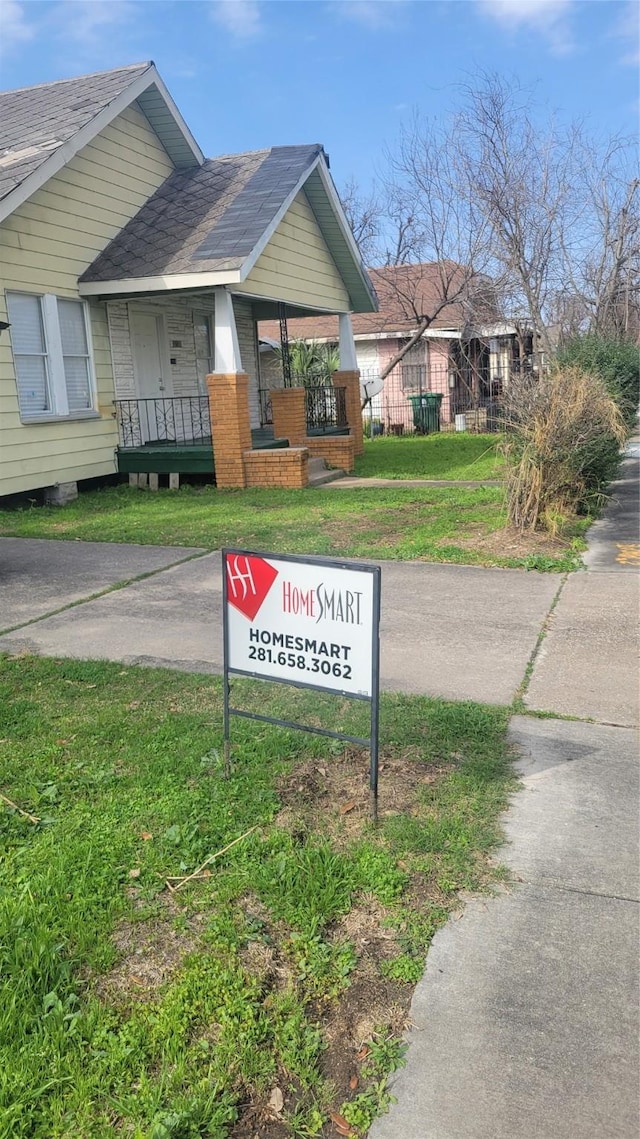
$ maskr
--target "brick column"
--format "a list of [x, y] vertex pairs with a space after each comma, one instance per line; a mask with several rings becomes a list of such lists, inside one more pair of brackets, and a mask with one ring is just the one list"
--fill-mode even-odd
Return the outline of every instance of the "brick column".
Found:
[[207, 375], [207, 383], [213, 444], [216, 484], [219, 488], [244, 488], [246, 483], [243, 453], [252, 448], [248, 393], [248, 377], [245, 373], [215, 374]]
[[292, 387], [288, 388], [271, 389], [270, 393], [273, 415], [273, 422], [275, 438], [287, 438], [291, 447], [301, 446], [304, 442], [307, 434], [305, 395], [305, 387]]
[[337, 371], [333, 373], [333, 383], [336, 388], [341, 387], [345, 388], [347, 422], [354, 441], [354, 452], [355, 456], [364, 454], [364, 440], [360, 388], [360, 371]]

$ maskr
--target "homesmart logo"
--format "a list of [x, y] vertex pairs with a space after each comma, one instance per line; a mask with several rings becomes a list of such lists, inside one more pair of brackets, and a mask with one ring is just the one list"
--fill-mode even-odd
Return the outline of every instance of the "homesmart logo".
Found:
[[278, 576], [278, 572], [270, 563], [259, 557], [241, 554], [228, 554], [226, 557], [227, 595], [229, 603], [240, 612], [250, 621], [254, 620]]

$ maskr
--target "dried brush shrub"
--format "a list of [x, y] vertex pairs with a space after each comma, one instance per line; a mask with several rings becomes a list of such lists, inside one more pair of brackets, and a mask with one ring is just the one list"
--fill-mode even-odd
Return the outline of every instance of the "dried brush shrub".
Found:
[[588, 509], [616, 470], [620, 448], [627, 435], [625, 422], [618, 403], [609, 393], [602, 377], [575, 366], [556, 369], [538, 378], [524, 376], [511, 381], [503, 402], [504, 435], [501, 447], [505, 459], [507, 504], [509, 522], [521, 531], [543, 528], [554, 534], [562, 530], [571, 517]]

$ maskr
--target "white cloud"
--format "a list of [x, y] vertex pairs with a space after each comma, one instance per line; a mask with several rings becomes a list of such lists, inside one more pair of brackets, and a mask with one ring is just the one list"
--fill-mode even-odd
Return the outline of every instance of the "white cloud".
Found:
[[5, 55], [32, 39], [35, 33], [35, 26], [27, 22], [25, 10], [25, 6], [17, 0], [0, 0], [0, 49]]
[[252, 39], [262, 32], [262, 23], [259, 0], [214, 0], [211, 6], [212, 17], [217, 23], [234, 37], [238, 39]]
[[554, 53], [559, 55], [568, 54], [574, 48], [569, 19], [574, 7], [574, 0], [476, 0], [483, 13], [509, 31], [532, 30], [542, 34], [547, 40]]
[[329, 5], [334, 14], [337, 10], [341, 17], [353, 21], [371, 29], [388, 28], [396, 19], [400, 6], [404, 5], [407, 0], [335, 0]]
[[57, 6], [56, 17], [64, 36], [86, 51], [91, 51], [105, 45], [105, 37], [130, 21], [134, 13], [134, 5], [127, 0], [64, 0]]

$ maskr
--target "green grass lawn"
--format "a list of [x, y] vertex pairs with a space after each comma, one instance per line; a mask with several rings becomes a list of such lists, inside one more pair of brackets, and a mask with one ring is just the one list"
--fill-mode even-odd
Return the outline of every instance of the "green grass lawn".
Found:
[[214, 549], [226, 544], [283, 553], [300, 553], [381, 559], [411, 559], [563, 571], [577, 567], [581, 541], [550, 543], [542, 549], [532, 541], [512, 550], [502, 532], [505, 522], [502, 490], [498, 487], [466, 488], [368, 488], [349, 490], [258, 491], [218, 491], [210, 487], [184, 487], [179, 491], [142, 492], [124, 485], [81, 494], [77, 501], [63, 508], [44, 507], [0, 511], [0, 535], [191, 546]]
[[[513, 785], [505, 736], [508, 710], [404, 696], [384, 696], [381, 721], [380, 826], [376, 831], [367, 820], [367, 756], [344, 744], [247, 721], [233, 721], [234, 771], [226, 782], [221, 765], [221, 686], [220, 679], [115, 665], [19, 657], [0, 659], [1, 792], [31, 817], [0, 802], [0, 1139], [132, 1136], [136, 1139], [213, 1139], [258, 1133], [282, 1137], [328, 1135], [330, 1113], [341, 1112], [359, 1137], [389, 1101], [384, 1078], [402, 1061], [399, 1035], [430, 938], [456, 903], [457, 890], [482, 888], [498, 877], [486, 857], [499, 838], [498, 816]], [[242, 683], [236, 698], [245, 705], [361, 732], [363, 709], [338, 698]], [[240, 837], [189, 885], [174, 894], [165, 884], [185, 876]]]
[[499, 479], [503, 465], [497, 454], [498, 436], [494, 435], [480, 435], [443, 433], [426, 436], [378, 437], [365, 441], [365, 454], [356, 460], [355, 474], [361, 477], [375, 477], [395, 479], [473, 480]]

